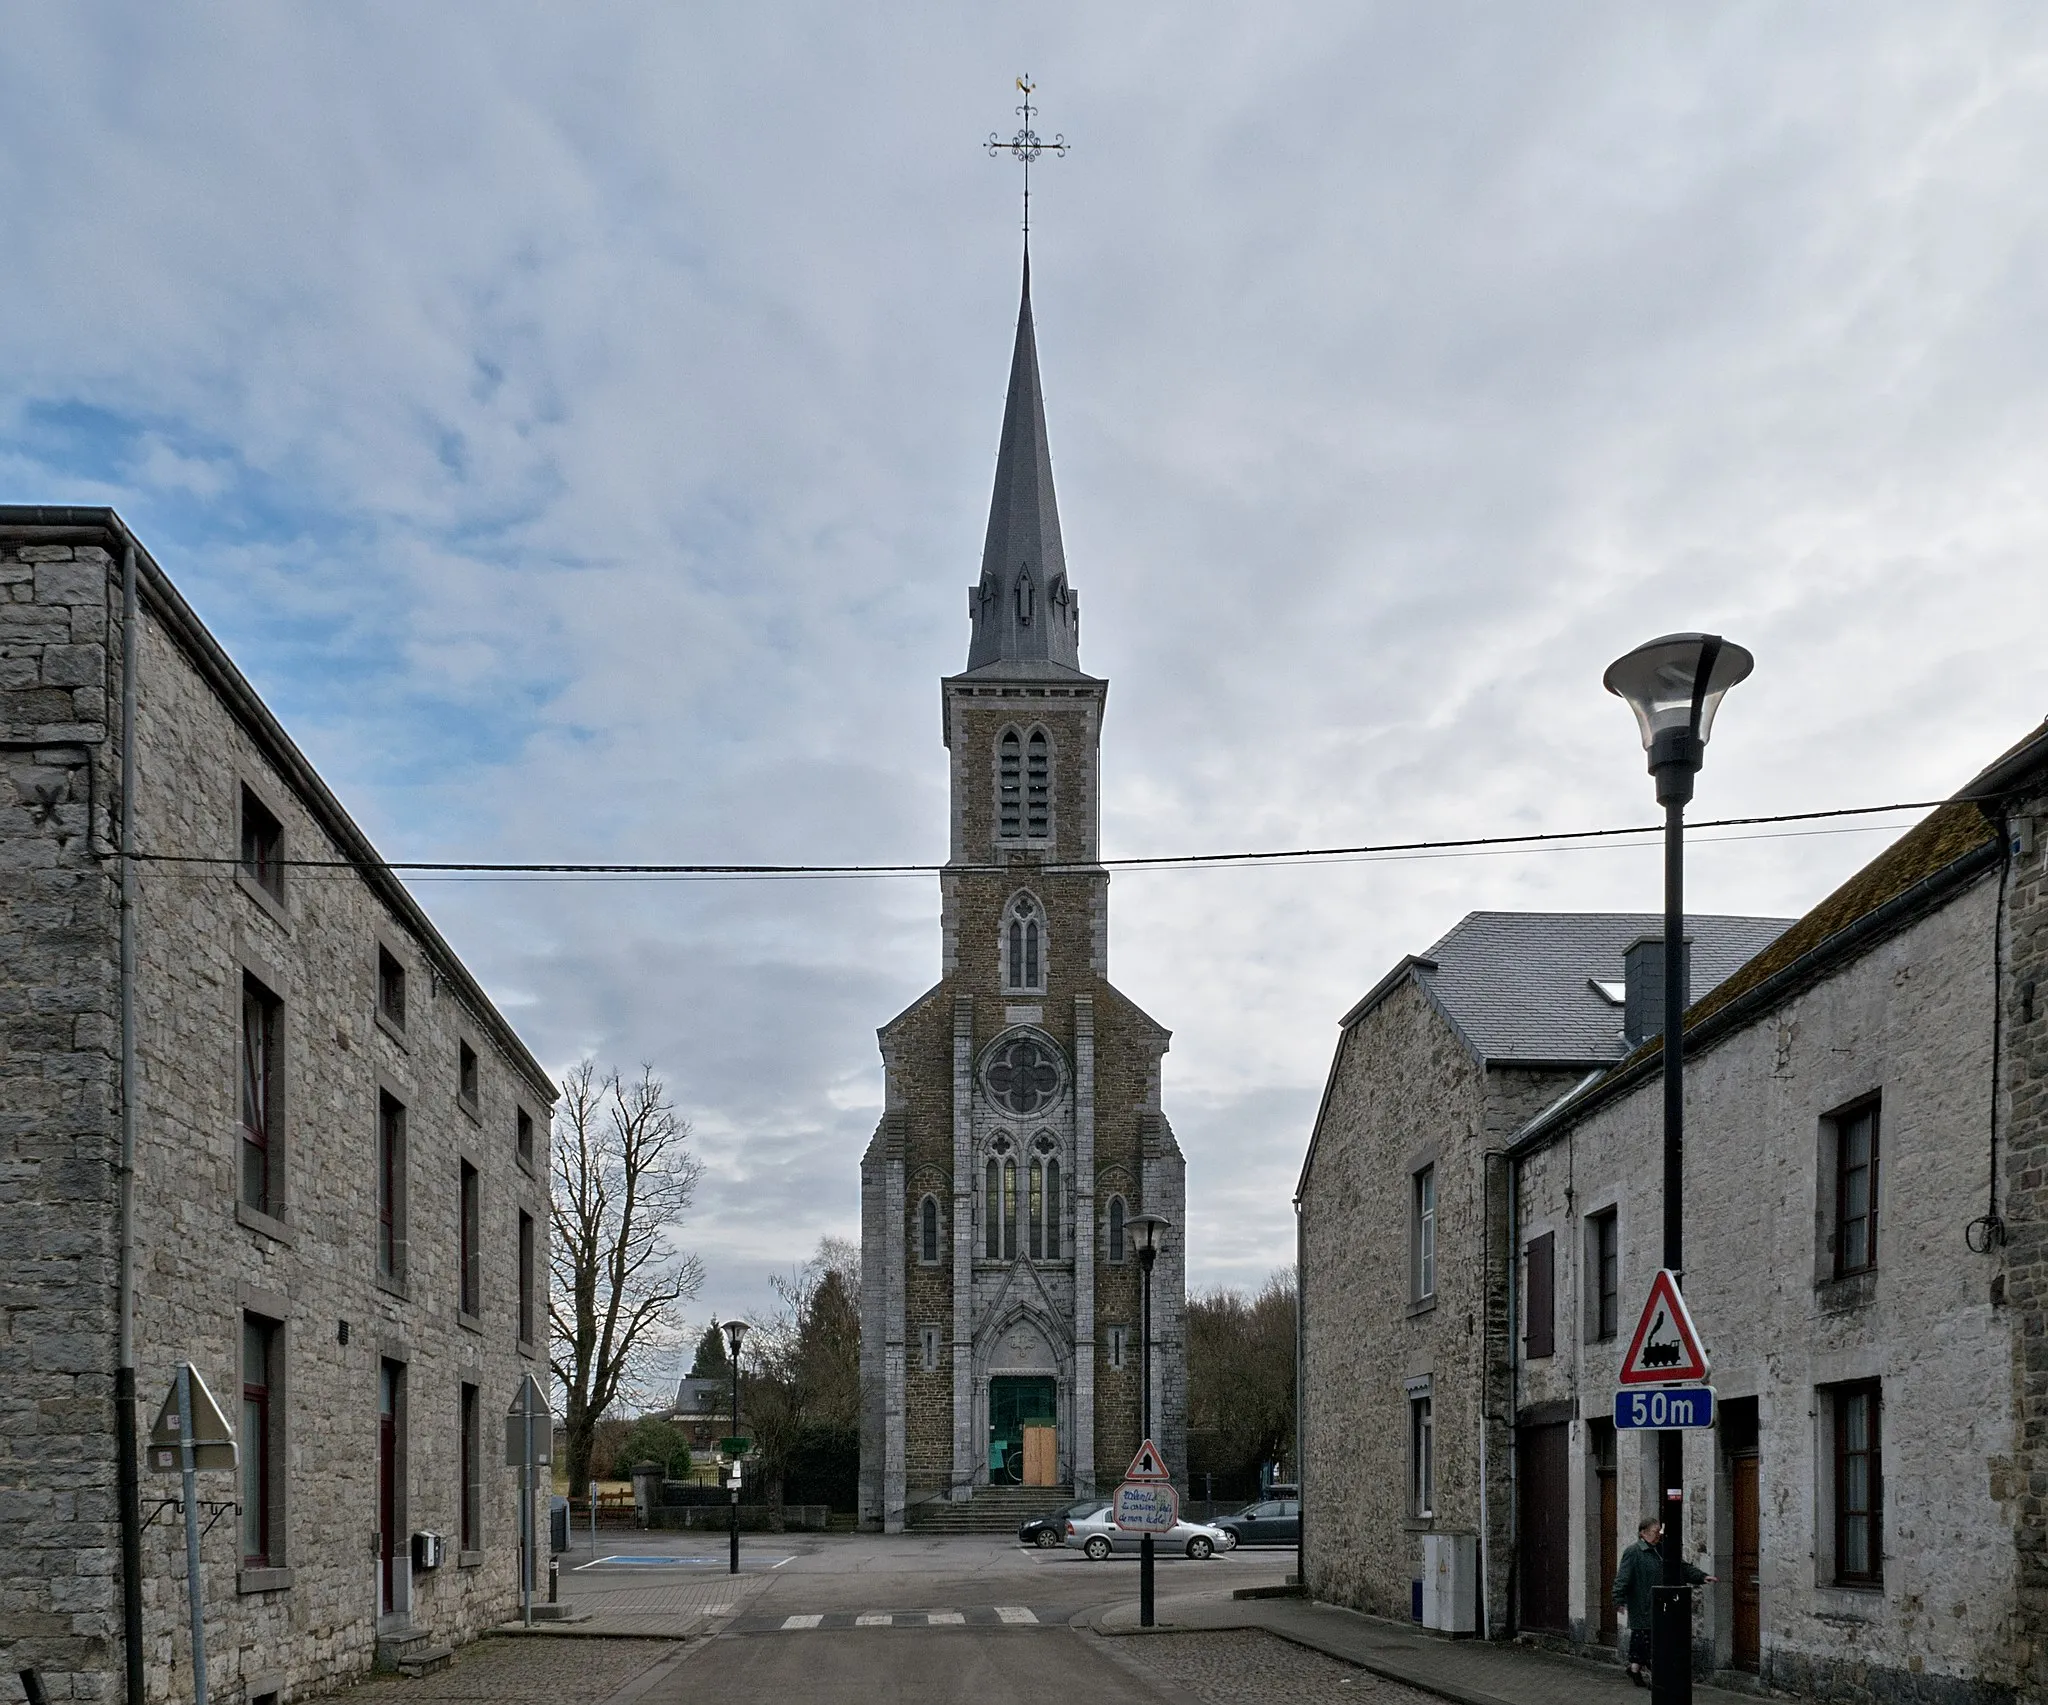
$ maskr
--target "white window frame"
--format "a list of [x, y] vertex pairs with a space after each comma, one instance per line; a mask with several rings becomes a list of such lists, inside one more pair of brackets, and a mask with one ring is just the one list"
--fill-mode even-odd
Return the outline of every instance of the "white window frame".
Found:
[[1410, 1517], [1419, 1520], [1433, 1520], [1435, 1515], [1433, 1378], [1425, 1377], [1406, 1381], [1404, 1387], [1408, 1413], [1407, 1457], [1408, 1461], [1408, 1501]]
[[1437, 1222], [1438, 1199], [1436, 1162], [1431, 1161], [1415, 1169], [1410, 1175], [1411, 1262], [1411, 1300], [1419, 1303], [1435, 1299], [1437, 1283]]

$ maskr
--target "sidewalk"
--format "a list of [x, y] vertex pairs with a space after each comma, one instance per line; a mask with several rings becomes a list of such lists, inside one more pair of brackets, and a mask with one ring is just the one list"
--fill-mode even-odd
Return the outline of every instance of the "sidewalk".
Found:
[[[1630, 1683], [1621, 1667], [1550, 1654], [1515, 1645], [1430, 1635], [1412, 1626], [1298, 1598], [1236, 1599], [1216, 1592], [1158, 1599], [1156, 1632], [1257, 1629], [1465, 1705], [1580, 1705], [1586, 1701], [1647, 1700], [1648, 1693]], [[1090, 1621], [1097, 1633], [1142, 1639], [1149, 1631], [1138, 1628], [1138, 1605], [1130, 1600], [1094, 1614]], [[1697, 1705], [1752, 1705], [1755, 1697], [1694, 1683]]]

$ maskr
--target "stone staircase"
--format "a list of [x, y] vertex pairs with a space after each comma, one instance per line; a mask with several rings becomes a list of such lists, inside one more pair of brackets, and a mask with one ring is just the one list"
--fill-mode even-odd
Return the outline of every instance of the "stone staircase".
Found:
[[936, 1499], [912, 1505], [906, 1513], [906, 1528], [915, 1533], [933, 1535], [1015, 1533], [1022, 1522], [1032, 1516], [1053, 1511], [1074, 1500], [1071, 1487], [976, 1486], [971, 1501], [960, 1503]]
[[454, 1653], [450, 1646], [433, 1644], [433, 1635], [424, 1630], [402, 1629], [378, 1635], [375, 1669], [382, 1671], [393, 1671], [410, 1678], [417, 1679], [447, 1667], [452, 1663]]

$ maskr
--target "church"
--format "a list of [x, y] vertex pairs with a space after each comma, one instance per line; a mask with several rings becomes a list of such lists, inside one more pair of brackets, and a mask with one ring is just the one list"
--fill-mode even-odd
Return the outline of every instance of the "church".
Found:
[[1108, 982], [1108, 872], [1099, 864], [1100, 742], [1108, 683], [1081, 670], [1079, 600], [1064, 559], [1037, 362], [1028, 255], [980, 580], [969, 592], [970, 641], [965, 670], [940, 682], [951, 792], [949, 857], [941, 878], [941, 979], [878, 1032], [885, 1077], [884, 1114], [862, 1162], [861, 1526], [875, 1531], [961, 1521], [977, 1498], [990, 1521], [1034, 1486], [1034, 1507], [1114, 1488], [1140, 1442], [1142, 1269], [1130, 1220], [1143, 1212], [1172, 1221], [1152, 1273], [1152, 1431], [1173, 1474], [1185, 1484], [1184, 1161], [1161, 1107], [1161, 1068], [1170, 1033]]

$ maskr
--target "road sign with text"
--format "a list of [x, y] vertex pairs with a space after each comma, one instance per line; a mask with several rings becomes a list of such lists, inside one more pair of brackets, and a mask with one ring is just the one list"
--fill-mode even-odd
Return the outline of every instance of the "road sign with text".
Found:
[[1622, 1430], [1674, 1430], [1711, 1428], [1714, 1423], [1715, 1393], [1710, 1386], [1673, 1386], [1617, 1391], [1614, 1402], [1614, 1426]]
[[1170, 1483], [1147, 1480], [1127, 1483], [1118, 1488], [1114, 1498], [1114, 1523], [1122, 1530], [1157, 1533], [1170, 1531], [1178, 1522], [1177, 1494]]

